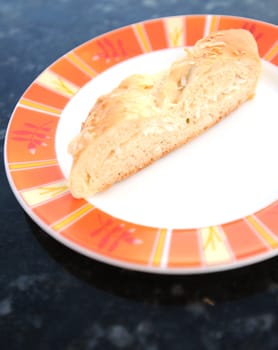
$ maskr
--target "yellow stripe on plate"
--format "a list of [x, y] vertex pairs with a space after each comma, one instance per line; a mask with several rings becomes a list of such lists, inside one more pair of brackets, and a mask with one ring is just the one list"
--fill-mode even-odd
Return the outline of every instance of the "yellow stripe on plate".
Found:
[[58, 165], [57, 159], [49, 159], [51, 160], [40, 161], [30, 162], [14, 163], [10, 163], [9, 165], [9, 169], [12, 170], [22, 170], [39, 167], [45, 167], [54, 165]]
[[219, 18], [218, 16], [211, 15], [207, 15], [209, 16], [206, 16], [206, 21], [204, 31], [204, 37], [208, 35], [213, 32], [217, 31], [218, 30]]
[[23, 98], [21, 98], [19, 102], [20, 105], [25, 106], [30, 108], [35, 109], [39, 111], [49, 112], [50, 113], [58, 116], [61, 114], [61, 110], [48, 106]]
[[21, 194], [24, 199], [29, 206], [34, 206], [47, 201], [53, 199], [62, 194], [68, 191], [68, 185], [67, 187], [65, 180], [56, 183], [53, 183], [38, 187], [30, 190], [22, 191]]
[[263, 58], [268, 61], [271, 61], [278, 53], [278, 41], [276, 41], [276, 42], [264, 56]]
[[265, 229], [261, 223], [260, 223], [258, 219], [255, 218], [255, 216], [247, 216], [246, 219], [247, 221], [250, 225], [260, 237], [262, 237], [265, 242], [272, 248], [276, 248], [278, 247], [278, 243], [276, 239], [268, 232], [266, 228]]
[[184, 18], [182, 17], [176, 16], [178, 17], [170, 17], [165, 19], [165, 23], [166, 31], [168, 38], [169, 46], [171, 47], [175, 47], [184, 46], [185, 42], [184, 38], [185, 38]]
[[72, 52], [69, 52], [65, 57], [79, 68], [86, 73], [91, 77], [95, 77], [97, 74], [98, 73], [91, 68], [76, 55]]
[[225, 241], [223, 237], [223, 234], [220, 228], [216, 226], [212, 226], [210, 227], [202, 228], [199, 230], [201, 238], [202, 243], [203, 255], [205, 263], [210, 264], [215, 264], [230, 261], [232, 258], [230, 251], [226, 245]]
[[136, 23], [133, 27], [140, 41], [140, 43], [142, 47], [145, 52], [149, 52], [152, 50], [151, 47], [149, 40], [143, 26], [143, 24], [139, 23], [137, 25]]
[[47, 70], [40, 74], [36, 81], [38, 83], [50, 89], [55, 92], [65, 96], [68, 97], [72, 97], [79, 89], [79, 87], [60, 76], [56, 74], [50, 70]]
[[165, 229], [161, 229], [159, 232], [159, 236], [157, 241], [152, 263], [156, 266], [160, 266], [163, 253], [165, 241], [166, 239], [167, 230]]
[[80, 208], [64, 218], [52, 226], [52, 229], [56, 231], [58, 231], [73, 223], [80, 218], [85, 214], [92, 210], [95, 207], [88, 203], [87, 204]]

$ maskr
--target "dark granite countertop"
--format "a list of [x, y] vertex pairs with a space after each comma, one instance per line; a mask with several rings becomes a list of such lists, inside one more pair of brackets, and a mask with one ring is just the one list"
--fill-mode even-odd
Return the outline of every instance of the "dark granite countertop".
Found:
[[176, 0], [105, 0], [101, 1], [87, 0], [76, 1], [72, 0], [43, 1], [39, 0], [1, 0], [0, 5], [0, 119], [1, 156], [0, 227], [1, 232], [0, 249], [0, 350], [38, 350], [59, 349], [74, 350], [109, 349], [156, 350], [160, 349], [213, 350], [243, 349], [247, 350], [278, 349], [278, 259], [274, 258], [262, 263], [232, 271], [196, 276], [162, 276], [129, 271], [106, 265], [86, 258], [61, 245], [40, 229], [24, 212], [14, 197], [6, 179], [3, 162], [3, 145], [6, 128], [12, 111], [19, 97], [40, 72], [67, 51], [93, 37], [121, 26], [147, 19], [171, 15], [200, 13], [225, 14], [248, 17], [278, 24], [278, 11], [277, 0], [180, 1]]

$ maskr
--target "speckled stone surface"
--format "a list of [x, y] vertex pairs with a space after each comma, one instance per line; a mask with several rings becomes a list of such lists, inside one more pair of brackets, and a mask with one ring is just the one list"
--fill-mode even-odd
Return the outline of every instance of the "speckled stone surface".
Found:
[[3, 145], [6, 128], [12, 111], [19, 97], [38, 74], [51, 63], [72, 48], [97, 35], [128, 24], [146, 19], [171, 15], [202, 13], [223, 14], [250, 17], [278, 24], [278, 11], [277, 0], [182, 1], [174, 0], [104, 0], [100, 1], [88, 0], [23, 0], [0, 1], [0, 151], [1, 155], [0, 228], [0, 350], [39, 350], [58, 349], [75, 350], [108, 349], [156, 350], [160, 349], [193, 350], [226, 350], [233, 349], [256, 350], [278, 350], [278, 258], [266, 262], [234, 271], [196, 276], [159, 276], [122, 270], [93, 261], [73, 252], [55, 241], [40, 229], [22, 210], [11, 191], [5, 176], [3, 161]]

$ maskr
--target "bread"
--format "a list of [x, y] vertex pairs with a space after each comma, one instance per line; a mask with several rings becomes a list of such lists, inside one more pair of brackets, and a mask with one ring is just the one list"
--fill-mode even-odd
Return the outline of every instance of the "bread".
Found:
[[195, 137], [221, 120], [245, 101], [253, 97], [261, 70], [261, 65], [256, 42], [250, 32], [242, 29], [230, 29], [214, 33], [198, 41], [192, 49], [185, 49], [184, 57], [174, 62], [168, 69], [158, 73], [141, 75], [132, 75], [121, 82], [119, 86], [106, 95], [99, 97], [84, 123], [80, 132], [72, 141], [69, 146], [69, 151], [73, 157], [73, 162], [69, 179], [69, 187], [73, 196], [78, 198], [90, 196], [135, 173]]

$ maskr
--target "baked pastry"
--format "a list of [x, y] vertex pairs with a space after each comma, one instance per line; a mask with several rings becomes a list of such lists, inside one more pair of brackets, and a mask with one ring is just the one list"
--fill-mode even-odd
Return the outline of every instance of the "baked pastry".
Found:
[[115, 183], [140, 170], [180, 146], [184, 144], [221, 120], [245, 101], [253, 97], [261, 70], [261, 64], [255, 39], [249, 31], [242, 29], [231, 29], [216, 32], [198, 41], [192, 49], [185, 49], [184, 57], [176, 61], [166, 70], [154, 74], [132, 75], [121, 82], [119, 86], [106, 95], [99, 97], [82, 126], [80, 133], [72, 140], [69, 146], [69, 151], [73, 157], [73, 162], [69, 178], [69, 188], [74, 197], [87, 197], [105, 189]]

